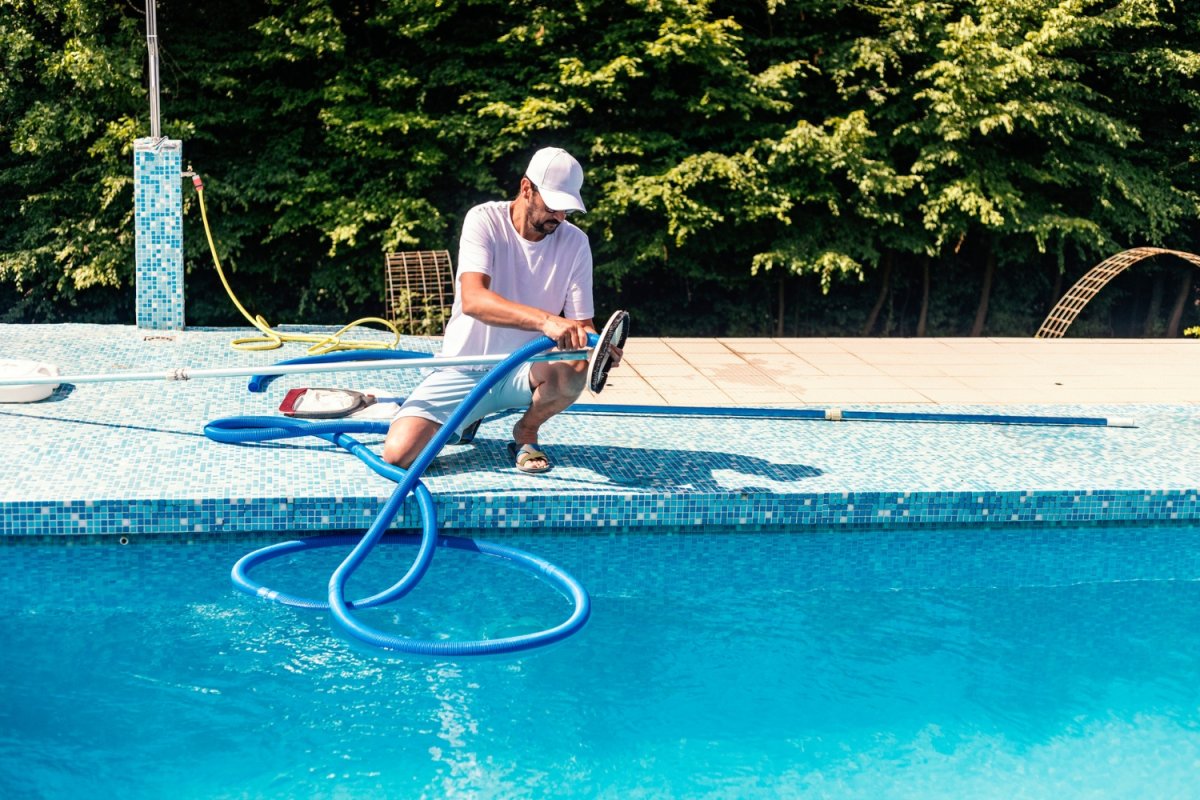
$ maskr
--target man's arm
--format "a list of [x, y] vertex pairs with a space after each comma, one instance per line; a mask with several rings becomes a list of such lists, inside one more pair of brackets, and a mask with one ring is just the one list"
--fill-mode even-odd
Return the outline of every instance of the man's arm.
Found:
[[510, 301], [490, 290], [490, 276], [476, 272], [460, 273], [459, 280], [463, 313], [490, 325], [539, 332], [556, 342], [560, 349], [583, 349], [587, 347], [587, 334], [596, 332], [592, 320], [572, 320], [554, 315], [534, 307]]

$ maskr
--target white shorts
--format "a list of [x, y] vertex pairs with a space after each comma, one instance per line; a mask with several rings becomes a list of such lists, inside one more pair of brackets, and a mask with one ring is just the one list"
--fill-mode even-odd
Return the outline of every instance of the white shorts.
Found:
[[[393, 417], [393, 421], [401, 417], [416, 416], [444, 425], [462, 402], [487, 374], [486, 370], [468, 371], [447, 368], [437, 370], [428, 376], [416, 387]], [[448, 441], [451, 445], [458, 441], [463, 430], [472, 423], [490, 414], [516, 408], [526, 408], [532, 403], [532, 389], [530, 385], [530, 362], [524, 362], [489, 390], [470, 412]]]

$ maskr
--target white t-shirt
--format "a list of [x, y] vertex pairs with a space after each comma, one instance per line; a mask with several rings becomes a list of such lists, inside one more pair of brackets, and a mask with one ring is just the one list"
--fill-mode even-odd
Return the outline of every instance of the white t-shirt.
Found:
[[[458, 260], [458, 276], [473, 271], [490, 276], [490, 289], [507, 300], [541, 309], [554, 315], [576, 320], [592, 319], [594, 315], [592, 291], [592, 259], [587, 234], [566, 220], [555, 231], [536, 243], [520, 237], [511, 220], [508, 200], [481, 204], [471, 209], [464, 220]], [[441, 355], [448, 357], [458, 356], [510, 354], [542, 334], [536, 332], [488, 325], [462, 313], [461, 288], [456, 279], [456, 291], [451, 317], [446, 327]]]

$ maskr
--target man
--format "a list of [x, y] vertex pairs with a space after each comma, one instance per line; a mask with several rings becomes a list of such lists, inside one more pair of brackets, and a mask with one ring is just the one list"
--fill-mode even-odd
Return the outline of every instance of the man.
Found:
[[[580, 193], [585, 176], [577, 160], [561, 148], [543, 148], [533, 155], [514, 200], [484, 203], [469, 210], [461, 234], [455, 297], [451, 317], [446, 327], [441, 356], [508, 355], [543, 334], [564, 349], [586, 349], [588, 332], [593, 334], [592, 259], [587, 235], [567, 220], [568, 213], [586, 211]], [[552, 467], [548, 456], [538, 448], [539, 429], [549, 418], [571, 405], [581, 394], [586, 382], [587, 361], [525, 363], [490, 390], [448, 442], [457, 442], [465, 429], [488, 414], [514, 408], [527, 408], [514, 425], [509, 450], [517, 468], [528, 473], [544, 472]], [[485, 366], [438, 369], [420, 384], [395, 415], [384, 444], [383, 459], [407, 468], [489, 369]], [[613, 347], [612, 367], [620, 362], [620, 349]]]

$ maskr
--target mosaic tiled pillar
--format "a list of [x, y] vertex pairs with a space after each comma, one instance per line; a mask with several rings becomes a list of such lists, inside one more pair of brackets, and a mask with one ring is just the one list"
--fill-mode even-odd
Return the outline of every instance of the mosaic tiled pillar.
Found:
[[181, 330], [184, 326], [184, 279], [182, 249], [182, 150], [180, 141], [164, 139], [141, 138], [134, 142], [136, 288], [136, 321], [139, 328]]

